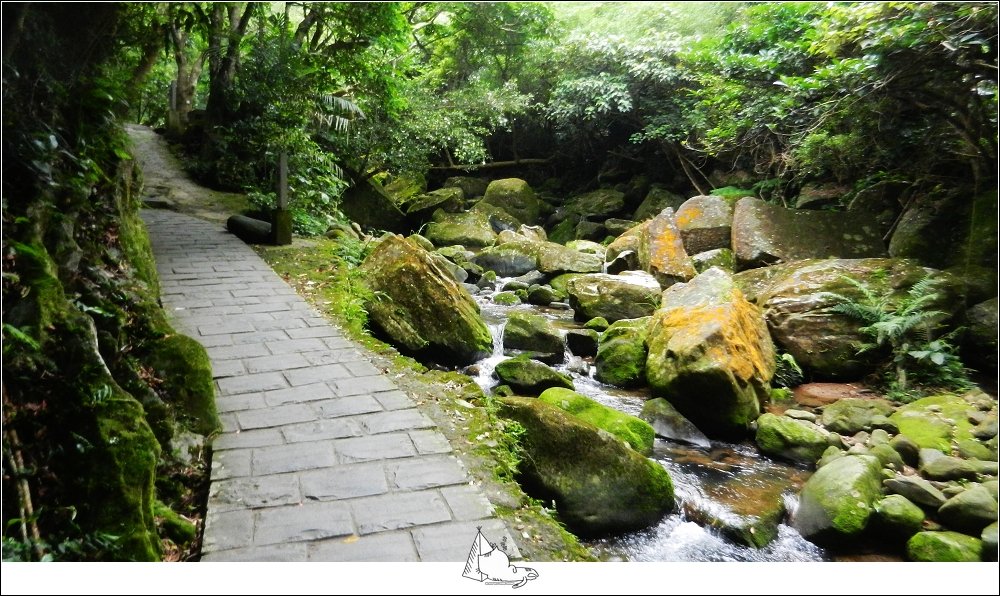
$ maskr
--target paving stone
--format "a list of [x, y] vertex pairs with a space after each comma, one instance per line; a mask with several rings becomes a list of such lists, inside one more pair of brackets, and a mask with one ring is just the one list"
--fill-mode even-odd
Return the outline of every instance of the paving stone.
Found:
[[395, 490], [421, 490], [459, 484], [464, 484], [468, 482], [468, 475], [455, 458], [450, 456], [443, 457], [426, 457], [413, 460], [398, 460], [385, 464], [387, 478]]
[[506, 552], [511, 560], [521, 559], [520, 552], [502, 521], [492, 519], [467, 522], [458, 522], [415, 528], [411, 532], [420, 560], [426, 562], [461, 562], [466, 560], [480, 527], [485, 538], [492, 544], [499, 546], [506, 545]]
[[304, 328], [288, 329], [288, 336], [294, 339], [311, 338], [322, 338], [337, 337], [339, 336], [339, 332], [333, 328], [328, 326], [308, 327]]
[[289, 339], [288, 334], [283, 330], [278, 329], [269, 331], [257, 331], [250, 333], [244, 333], [234, 334], [231, 336], [233, 345], [252, 344], [260, 344], [271, 341], [280, 341]]
[[213, 378], [216, 379], [235, 376], [239, 376], [243, 375], [247, 372], [244, 368], [242, 362], [238, 360], [212, 360], [212, 366]]
[[248, 373], [255, 373], [279, 371], [301, 368], [310, 366], [310, 364], [301, 354], [293, 353], [288, 354], [276, 355], [270, 355], [254, 358], [249, 358], [242, 361]]
[[276, 406], [289, 403], [300, 403], [323, 400], [335, 397], [335, 393], [331, 387], [324, 383], [318, 383], [310, 385], [304, 385], [290, 388], [280, 389], [264, 392], [264, 396], [265, 400], [269, 405]]
[[227, 323], [208, 325], [203, 325], [198, 327], [199, 334], [205, 336], [223, 334], [230, 334], [254, 331], [254, 327], [249, 322], [241, 321], [236, 321]]
[[395, 530], [450, 520], [451, 516], [443, 497], [435, 491], [422, 491], [391, 494], [354, 500], [350, 501], [359, 534], [363, 535], [390, 530]]
[[250, 449], [242, 448], [235, 448], [229, 450], [213, 452], [211, 468], [211, 477], [213, 481], [223, 479], [250, 476], [251, 472], [252, 452]]
[[303, 496], [299, 487], [299, 477], [294, 474], [284, 474], [259, 477], [230, 479], [212, 483], [209, 497], [213, 505], [213, 511], [223, 511], [241, 509], [250, 509], [286, 505], [296, 505], [303, 502]]
[[315, 415], [312, 409], [305, 405], [299, 404], [288, 404], [288, 405], [269, 407], [271, 408], [241, 411], [236, 413], [241, 429], [246, 430], [275, 427], [314, 420]]
[[383, 494], [389, 491], [389, 485], [386, 476], [386, 471], [382, 464], [353, 464], [338, 466], [334, 468], [304, 472], [299, 475], [301, 486], [302, 496], [307, 499], [322, 501], [344, 499]]
[[348, 379], [352, 377], [351, 373], [344, 365], [338, 364], [331, 364], [322, 366], [311, 366], [313, 367], [285, 371], [285, 376], [289, 384], [293, 386], [310, 384], [320, 382], [328, 382], [340, 379]]
[[344, 503], [331, 502], [329, 503], [313, 503], [264, 509], [256, 512], [256, 522], [253, 543], [259, 545], [315, 540], [326, 538], [351, 535], [354, 531], [350, 508]]
[[276, 544], [257, 547], [241, 548], [212, 552], [202, 556], [201, 561], [206, 562], [295, 562], [307, 560], [309, 553], [309, 544], [300, 542], [296, 543]]
[[230, 396], [219, 396], [216, 400], [217, 413], [226, 413], [252, 409], [266, 408], [267, 406], [262, 393], [252, 393], [250, 394], [242, 394]]
[[439, 432], [434, 430], [418, 430], [416, 431], [411, 431], [409, 435], [418, 453], [422, 454], [439, 454], [451, 452], [452, 449], [446, 438]]
[[338, 440], [334, 441], [333, 447], [341, 464], [414, 456], [416, 452], [407, 434], [403, 433], [395, 433], [373, 436], [368, 436]]
[[235, 394], [266, 391], [287, 387], [287, 383], [281, 373], [274, 372], [224, 378], [217, 381], [218, 387], [221, 394], [231, 395]]
[[405, 393], [397, 390], [377, 393], [372, 396], [382, 405], [385, 410], [395, 410], [412, 408], [415, 405], [412, 399]]
[[[267, 342], [266, 347], [271, 353], [276, 355], [302, 352], [317, 351], [322, 351], [325, 353], [328, 349], [319, 337], [302, 339]], [[317, 364], [310, 360], [310, 364]]]
[[389, 379], [384, 376], [373, 376], [371, 377], [363, 377], [337, 381], [335, 383], [335, 392], [342, 397], [374, 393], [382, 391], [388, 391], [397, 389], [396, 385]]
[[361, 436], [363, 433], [359, 424], [351, 418], [337, 418], [333, 419], [312, 421], [303, 423], [283, 426], [281, 431], [287, 443], [316, 441]]
[[433, 427], [435, 425], [427, 417], [415, 409], [409, 409], [375, 413], [360, 417], [359, 420], [363, 429], [369, 434], [373, 434]]
[[249, 510], [240, 510], [241, 511], [218, 512], [220, 513], [210, 512], [206, 515], [205, 524], [205, 534], [202, 547], [203, 552], [209, 552], [246, 546], [250, 544], [252, 540], [254, 527], [253, 512]]
[[358, 395], [353, 397], [343, 398], [335, 398], [318, 402], [314, 406], [321, 417], [326, 418], [332, 418], [344, 416], [348, 416], [378, 412], [383, 409], [376, 399], [368, 395]]
[[358, 377], [367, 376], [379, 375], [380, 371], [369, 362], [361, 361], [357, 361], [353, 362], [348, 362], [343, 365], [349, 370], [351, 374]]
[[494, 511], [492, 506], [480, 491], [469, 485], [443, 487], [439, 490], [444, 497], [452, 512], [454, 519], [462, 521], [487, 518], [493, 515]]
[[246, 359], [250, 358], [271, 355], [264, 344], [251, 343], [251, 344], [229, 345], [205, 348], [212, 362], [218, 361]]
[[[324, 347], [322, 351], [310, 352], [303, 354], [311, 364], [318, 366], [329, 364], [345, 364], [364, 360], [364, 358], [357, 350], [348, 348], [342, 349], [329, 349]], [[300, 341], [308, 341], [306, 340], [297, 340]]]
[[323, 340], [327, 347], [333, 350], [349, 348], [354, 348], [354, 344], [349, 340], [345, 338], [342, 335], [338, 334], [337, 335], [325, 337]]
[[242, 449], [275, 445], [279, 445], [285, 442], [281, 429], [273, 428], [250, 430], [236, 433], [226, 433], [221, 435], [213, 440], [212, 445], [213, 450], [217, 453], [222, 450], [233, 449]]
[[254, 476], [283, 473], [329, 467], [335, 464], [332, 446], [326, 441], [309, 443], [300, 443], [254, 448], [253, 453], [253, 463], [252, 470]]
[[349, 538], [324, 540], [309, 544], [308, 560], [319, 562], [377, 562], [382, 561], [405, 562], [414, 562], [419, 561], [412, 538], [407, 531], [381, 533], [364, 536], [353, 535]]

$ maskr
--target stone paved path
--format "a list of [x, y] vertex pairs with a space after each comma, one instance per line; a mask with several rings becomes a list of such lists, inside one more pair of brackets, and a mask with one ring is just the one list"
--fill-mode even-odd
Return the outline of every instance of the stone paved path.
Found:
[[443, 436], [407, 395], [371, 364], [362, 351], [314, 311], [247, 246], [216, 224], [171, 211], [146, 209], [142, 215], [148, 227], [161, 280], [162, 302], [177, 330], [201, 341], [212, 360], [224, 432], [215, 440], [203, 550], [204, 561], [465, 561], [478, 525], [489, 539], [514, 545], [501, 520], [491, 519], [492, 506], [473, 485]]

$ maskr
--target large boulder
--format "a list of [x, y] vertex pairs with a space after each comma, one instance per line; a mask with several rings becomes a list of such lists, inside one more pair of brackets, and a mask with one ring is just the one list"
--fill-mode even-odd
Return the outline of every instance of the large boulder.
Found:
[[427, 183], [425, 177], [420, 174], [404, 174], [393, 178], [384, 188], [384, 192], [390, 197], [397, 206], [405, 206], [415, 197], [425, 192], [427, 188]]
[[947, 500], [938, 511], [939, 517], [947, 526], [963, 532], [979, 535], [986, 526], [997, 521], [998, 515], [998, 507], [997, 500], [984, 485], [975, 485], [970, 488]]
[[566, 284], [570, 307], [574, 309], [577, 320], [589, 320], [595, 317], [602, 317], [611, 322], [621, 319], [633, 319], [651, 315], [661, 303], [661, 287], [652, 276], [643, 272], [632, 271], [616, 275], [594, 274], [577, 277]]
[[524, 239], [509, 242], [484, 249], [470, 260], [487, 271], [494, 271], [498, 276], [505, 277], [520, 276], [537, 269], [538, 261], [532, 242]]
[[857, 345], [870, 340], [858, 330], [864, 325], [854, 318], [833, 310], [840, 302], [832, 293], [858, 300], [862, 298], [860, 291], [845, 278], [863, 281], [876, 295], [891, 294], [891, 300], [900, 301], [914, 284], [929, 275], [939, 280], [940, 298], [926, 308], [953, 312], [958, 309], [955, 279], [950, 275], [921, 267], [908, 260], [874, 259], [857, 259], [807, 260], [739, 273], [734, 276], [737, 285], [763, 308], [773, 338], [780, 348], [794, 357], [797, 363], [816, 380], [856, 379], [874, 370], [879, 360], [870, 353], [859, 357]]
[[394, 345], [406, 351], [435, 361], [467, 365], [490, 354], [493, 346], [491, 333], [481, 317], [476, 303], [464, 288], [424, 250], [411, 241], [399, 236], [390, 236], [381, 241], [360, 267], [373, 294], [365, 304], [371, 322], [385, 333]]
[[667, 208], [678, 209], [685, 199], [681, 196], [665, 189], [659, 186], [654, 185], [648, 192], [641, 204], [637, 207], [632, 217], [633, 220], [640, 222], [653, 218]]
[[641, 529], [654, 524], [674, 508], [674, 497], [671, 479], [663, 467], [626, 446], [620, 439], [565, 411], [536, 399], [502, 398], [502, 414], [522, 424], [526, 430], [521, 444], [526, 452], [520, 468], [520, 480], [527, 493], [546, 502], [554, 500], [561, 519], [575, 533], [582, 536], [596, 536]]
[[746, 197], [736, 203], [732, 225], [732, 245], [739, 269], [745, 269], [804, 259], [827, 258], [841, 258], [852, 259], [886, 255], [877, 223], [868, 215], [857, 212], [836, 212], [805, 210], [792, 210], [768, 204], [758, 198]]
[[692, 423], [682, 415], [666, 400], [662, 398], [655, 398], [646, 401], [643, 405], [640, 417], [651, 424], [656, 435], [669, 440], [686, 443], [706, 449], [712, 447], [709, 439]]
[[504, 350], [518, 350], [534, 352], [550, 355], [552, 359], [559, 361], [563, 360], [564, 350], [564, 343], [561, 335], [548, 319], [539, 315], [521, 311], [510, 312], [502, 337]]
[[637, 269], [640, 267], [638, 257], [639, 247], [642, 235], [650, 224], [650, 221], [645, 221], [625, 231], [617, 238], [608, 245], [605, 254], [605, 262], [609, 264], [619, 259], [620, 256], [626, 255], [630, 255], [627, 270]]
[[905, 497], [915, 503], [936, 510], [947, 500], [944, 494], [936, 487], [926, 480], [918, 476], [910, 476], [898, 475], [893, 478], [884, 480], [883, 483], [887, 492]]
[[829, 435], [813, 423], [767, 413], [758, 418], [755, 441], [762, 453], [782, 459], [809, 464], [813, 464], [818, 460], [829, 445]]
[[639, 241], [637, 253], [640, 267], [654, 276], [664, 289], [676, 283], [688, 281], [697, 274], [691, 259], [685, 249], [681, 235], [675, 223], [673, 211], [667, 208], [644, 226], [639, 234]]
[[424, 236], [437, 246], [445, 246], [460, 245], [466, 247], [480, 247], [491, 246], [497, 238], [497, 234], [490, 222], [489, 214], [481, 210], [471, 210], [465, 213], [452, 214], [440, 209], [432, 214], [432, 222], [428, 224]]
[[599, 403], [574, 391], [560, 388], [554, 388], [544, 391], [538, 398], [539, 400], [559, 408], [616, 436], [638, 452], [647, 455], [652, 452], [654, 437], [654, 430], [647, 422]]
[[833, 545], [846, 543], [859, 537], [866, 528], [875, 504], [882, 497], [881, 482], [881, 465], [876, 457], [863, 455], [849, 455], [834, 460], [820, 468], [810, 477], [801, 490], [799, 506], [793, 519], [793, 526], [805, 538], [816, 543]]
[[893, 494], [885, 497], [875, 504], [873, 520], [880, 530], [898, 538], [907, 539], [920, 530], [925, 519], [925, 515], [922, 509], [902, 495]]
[[599, 381], [620, 387], [632, 387], [640, 385], [644, 382], [647, 353], [645, 342], [650, 316], [636, 319], [620, 319], [611, 324], [607, 330], [602, 333], [595, 360], [596, 371], [595, 376]]
[[980, 539], [956, 532], [946, 531], [925, 531], [915, 534], [907, 543], [907, 557], [910, 561], [921, 562], [981, 562], [983, 544]]
[[665, 397], [683, 414], [706, 433], [730, 437], [742, 436], [759, 413], [761, 400], [767, 399], [770, 392], [769, 383], [775, 369], [774, 348], [759, 309], [747, 301], [726, 272], [712, 268], [685, 284], [678, 284], [664, 291], [661, 308], [654, 314], [648, 336], [647, 379], [655, 395]]
[[681, 233], [686, 251], [691, 255], [715, 249], [729, 249], [731, 244], [731, 232], [734, 204], [721, 197], [712, 195], [691, 197], [676, 210], [676, 224]]
[[510, 214], [522, 223], [529, 225], [533, 225], [539, 222], [544, 206], [530, 186], [523, 180], [515, 178], [493, 180], [488, 186], [481, 202], [498, 207]]
[[624, 193], [611, 189], [599, 189], [594, 191], [568, 199], [553, 215], [549, 222], [554, 223], [562, 221], [573, 215], [593, 221], [602, 221], [621, 211], [625, 207]]
[[962, 358], [964, 362], [975, 367], [981, 372], [996, 375], [998, 368], [998, 336], [997, 331], [1000, 326], [998, 322], [998, 309], [1000, 303], [996, 297], [970, 307], [966, 313], [966, 321], [967, 331], [962, 342]]
[[456, 176], [446, 179], [442, 187], [445, 188], [458, 188], [462, 190], [465, 198], [469, 199], [477, 197], [483, 197], [489, 184], [489, 180], [483, 178], [464, 176]]
[[355, 175], [347, 167], [347, 173], [357, 182], [343, 192], [340, 201], [339, 208], [351, 220], [365, 227], [399, 233], [406, 233], [410, 228], [409, 221], [404, 213], [400, 209], [394, 199], [373, 179]]
[[495, 369], [495, 374], [503, 384], [509, 385], [516, 392], [523, 395], [537, 396], [547, 389], [554, 387], [560, 387], [568, 389], [575, 389], [571, 378], [542, 363], [524, 356], [519, 356], [514, 358], [500, 362]]
[[821, 423], [828, 430], [843, 435], [853, 435], [861, 431], [868, 431], [872, 430], [873, 419], [878, 416], [886, 417], [892, 414], [894, 410], [893, 406], [887, 401], [879, 399], [845, 398], [823, 407]]
[[464, 207], [464, 197], [461, 188], [448, 187], [415, 196], [407, 205], [406, 211], [407, 215], [418, 220], [425, 220], [439, 208], [448, 213], [456, 213], [462, 211]]

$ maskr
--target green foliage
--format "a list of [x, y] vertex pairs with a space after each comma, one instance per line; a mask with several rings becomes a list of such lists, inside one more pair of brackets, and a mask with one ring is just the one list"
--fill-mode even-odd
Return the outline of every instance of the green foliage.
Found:
[[515, 482], [520, 464], [524, 457], [524, 449], [521, 442], [526, 430], [522, 424], [514, 420], [500, 416], [501, 403], [496, 396], [487, 394], [480, 401], [486, 413], [488, 426], [491, 430], [490, 434], [497, 445], [490, 450], [496, 459], [495, 475], [502, 482]]
[[968, 386], [967, 374], [958, 357], [956, 348], [949, 342], [955, 335], [954, 331], [935, 340], [932, 336], [947, 313], [930, 307], [941, 298], [935, 289], [936, 279], [927, 275], [911, 286], [903, 296], [895, 295], [890, 291], [882, 293], [853, 278], [841, 277], [858, 293], [859, 299], [831, 292], [826, 295], [837, 302], [831, 309], [865, 324], [858, 330], [872, 341], [857, 346], [859, 354], [883, 348], [890, 350], [894, 376], [889, 379], [890, 390], [905, 393], [914, 382], [933, 387], [948, 389], [960, 389]]
[[789, 388], [797, 386], [803, 382], [804, 378], [803, 372], [794, 357], [790, 353], [776, 353], [776, 369], [772, 379], [772, 385], [782, 388]]

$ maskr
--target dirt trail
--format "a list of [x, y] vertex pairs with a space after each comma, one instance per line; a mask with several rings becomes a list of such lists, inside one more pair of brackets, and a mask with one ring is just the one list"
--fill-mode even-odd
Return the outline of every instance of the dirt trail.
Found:
[[143, 171], [144, 183], [144, 201], [151, 206], [173, 210], [209, 221], [224, 223], [228, 217], [245, 209], [247, 205], [245, 195], [217, 191], [206, 188], [191, 180], [184, 171], [178, 159], [171, 153], [165, 140], [148, 127], [129, 123], [125, 128], [132, 140], [134, 154]]

